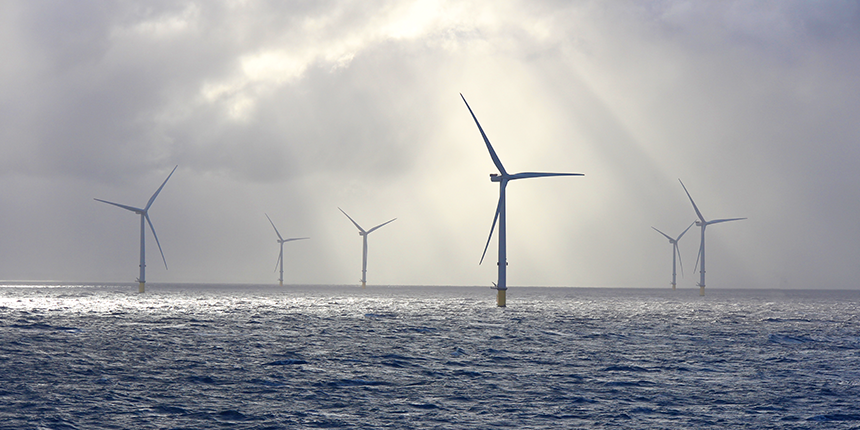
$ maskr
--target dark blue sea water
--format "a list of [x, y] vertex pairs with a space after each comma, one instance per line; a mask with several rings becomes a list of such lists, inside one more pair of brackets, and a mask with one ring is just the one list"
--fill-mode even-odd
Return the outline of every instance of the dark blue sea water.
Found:
[[860, 292], [840, 291], [711, 290], [702, 298], [697, 290], [530, 288], [510, 288], [507, 308], [494, 307], [494, 291], [486, 288], [437, 287], [223, 286], [150, 284], [147, 293], [138, 295], [136, 285], [70, 286], [52, 285], [0, 286], [0, 429], [294, 428], [505, 428], [528, 429], [585, 428], [860, 428]]

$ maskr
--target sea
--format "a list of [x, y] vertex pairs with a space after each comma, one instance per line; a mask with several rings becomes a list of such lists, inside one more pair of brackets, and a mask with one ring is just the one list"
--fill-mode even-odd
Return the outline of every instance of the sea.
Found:
[[709, 289], [703, 298], [696, 289], [547, 288], [510, 287], [505, 309], [494, 306], [495, 291], [485, 287], [417, 286], [303, 286], [148, 284], [146, 294], [137, 293], [137, 284], [71, 285], [56, 283], [0, 285], [0, 429], [284, 429], [325, 428], [390, 429], [682, 429], [860, 429], [860, 291]]

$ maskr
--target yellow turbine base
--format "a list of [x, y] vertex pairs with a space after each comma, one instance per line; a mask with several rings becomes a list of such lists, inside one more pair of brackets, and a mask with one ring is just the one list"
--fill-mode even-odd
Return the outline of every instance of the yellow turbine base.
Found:
[[676, 285], [674, 284], [672, 284], [672, 289], [675, 290], [676, 290]]
[[700, 286], [700, 296], [704, 296], [705, 294], [705, 288], [704, 286]]
[[139, 282], [139, 293], [144, 293], [145, 291], [145, 282]]
[[279, 285], [282, 286], [283, 286], [283, 281], [279, 281]]
[[361, 282], [361, 287], [364, 288], [366, 288], [366, 282], [364, 281]]
[[497, 289], [497, 306], [500, 307], [506, 307], [506, 290], [499, 289], [498, 291]]

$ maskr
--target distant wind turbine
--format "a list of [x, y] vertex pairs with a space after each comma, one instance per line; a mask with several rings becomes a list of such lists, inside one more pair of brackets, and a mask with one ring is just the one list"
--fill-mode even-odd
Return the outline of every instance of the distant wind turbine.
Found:
[[361, 285], [364, 289], [366, 286], [366, 277], [367, 255], [368, 248], [367, 241], [367, 236], [371, 233], [385, 225], [393, 222], [396, 218], [376, 226], [366, 231], [347, 214], [342, 209], [338, 208], [357, 228], [359, 230], [359, 234], [363, 239], [362, 269]]
[[705, 282], [705, 231], [707, 226], [710, 225], [725, 222], [748, 219], [746, 218], [740, 218], [720, 219], [708, 221], [703, 216], [687, 190], [680, 178], [679, 181], [687, 194], [697, 215], [698, 219], [695, 223], [696, 225], [701, 227], [701, 237], [700, 246], [697, 259], [697, 265], [699, 261], [701, 261], [700, 272], [700, 281], [697, 285], [700, 286], [700, 295], [704, 296]]
[[676, 288], [676, 256], [681, 268], [683, 275], [683, 265], [680, 259], [680, 253], [678, 245], [678, 242], [681, 238], [696, 222], [692, 222], [677, 238], [673, 238], [670, 236], [652, 226], [652, 230], [653, 229], [668, 239], [669, 243], [673, 245], [673, 261], [672, 280], [671, 285], [673, 290], [677, 289]]
[[499, 174], [490, 174], [490, 181], [500, 183], [500, 195], [489, 237], [481, 259], [481, 264], [485, 256], [497, 221], [499, 225], [498, 252], [498, 282], [494, 287], [497, 291], [497, 306], [506, 307], [506, 268], [507, 264], [506, 255], [506, 226], [505, 191], [507, 183], [512, 180], [540, 177], [559, 176], [585, 176], [579, 173], [557, 173], [525, 172], [513, 174], [509, 174], [505, 169], [464, 96], [460, 94], [479, 130], [490, 154], [493, 162], [499, 171]]
[[116, 206], [133, 212], [140, 215], [140, 274], [137, 280], [139, 283], [139, 293], [145, 293], [145, 229], [144, 220], [148, 223], [154, 237], [159, 248], [166, 270], [167, 268], [166, 260], [165, 258], [152, 223], [149, 217], [148, 212], [155, 199], [175, 171], [178, 166], [177, 165], [151, 197], [146, 205], [143, 209], [116, 203], [94, 198], [94, 200]]
[[279, 265], [280, 267], [279, 285], [283, 286], [283, 244], [286, 242], [301, 240], [310, 239], [309, 237], [293, 238], [283, 239], [271, 219], [267, 214], [265, 214], [267, 218], [270, 222], [275, 231], [278, 238], [277, 240], [280, 245], [280, 251], [277, 263], [276, 264], [276, 271], [278, 268]]

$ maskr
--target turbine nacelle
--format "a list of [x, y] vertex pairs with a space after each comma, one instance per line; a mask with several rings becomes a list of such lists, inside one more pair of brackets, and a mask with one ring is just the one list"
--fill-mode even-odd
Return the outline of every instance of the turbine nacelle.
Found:
[[501, 182], [502, 180], [502, 176], [498, 174], [494, 173], [493, 173], [489, 175], [490, 177], [491, 182]]

